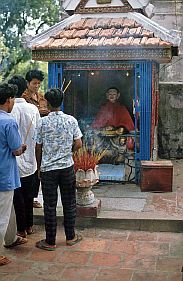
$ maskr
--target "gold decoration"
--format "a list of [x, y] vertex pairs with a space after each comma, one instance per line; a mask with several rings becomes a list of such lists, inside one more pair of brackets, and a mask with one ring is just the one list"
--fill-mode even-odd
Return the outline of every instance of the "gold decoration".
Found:
[[[87, 13], [91, 14], [106, 13], [125, 13], [135, 11], [139, 11], [136, 9], [132, 9], [131, 5], [129, 4], [127, 0], [122, 0], [123, 6], [107, 6], [89, 7], [87, 8], [85, 7], [88, 1], [89, 0], [81, 0], [79, 4], [76, 9], [75, 13], [82, 13], [86, 14]], [[108, 2], [111, 3], [111, 2], [112, 1]], [[99, 0], [101, 1], [103, 0]], [[104, 0], [102, 1], [104, 2]], [[105, 1], [106, 2], [107, 0]]]
[[112, 0], [97, 0], [97, 4], [108, 4], [112, 2]]

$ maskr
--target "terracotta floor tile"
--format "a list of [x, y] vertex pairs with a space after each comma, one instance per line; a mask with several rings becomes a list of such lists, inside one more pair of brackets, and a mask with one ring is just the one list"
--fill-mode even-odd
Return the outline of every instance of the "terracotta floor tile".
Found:
[[98, 271], [98, 269], [97, 268], [87, 267], [82, 267], [70, 266], [66, 268], [63, 273], [63, 280], [70, 281], [82, 281], [80, 280], [87, 281], [92, 281], [96, 280], [94, 279]]
[[9, 273], [11, 275], [13, 273], [21, 273], [25, 272], [31, 268], [32, 266], [32, 262], [28, 261], [28, 262], [23, 260], [17, 259], [13, 260], [12, 258], [12, 262], [5, 266], [1, 266], [0, 271], [0, 273]]
[[176, 257], [183, 257], [183, 243], [178, 243], [180, 244], [170, 244], [170, 255]]
[[50, 279], [45, 276], [39, 277], [41, 278], [37, 277], [36, 277], [31, 274], [29, 275], [26, 274], [18, 277], [16, 277], [18, 278], [14, 280], [17, 281], [52, 281], [56, 280], [63, 281], [60, 279], [54, 279], [52, 278]]
[[57, 257], [56, 256], [56, 261], [61, 263], [64, 264], [68, 264], [83, 265], [87, 265], [91, 254], [89, 251], [89, 253], [80, 251], [71, 251], [73, 252], [67, 251], [61, 251]]
[[133, 271], [124, 269], [101, 269], [95, 280], [96, 281], [131, 281], [131, 279]]
[[144, 257], [145, 256], [133, 255], [125, 255], [122, 262], [122, 268], [129, 268], [137, 270], [140, 268], [142, 270], [148, 270], [155, 271], [156, 269], [156, 257], [152, 256]]
[[6, 273], [2, 273], [0, 269], [0, 280], [3, 281], [15, 281], [16, 279], [16, 277], [17, 279], [19, 275], [15, 274], [16, 273], [12, 274]]
[[109, 250], [111, 251], [109, 252], [112, 252], [124, 254], [124, 253], [127, 254], [133, 254], [137, 253], [137, 246], [135, 241], [125, 241], [113, 240]]
[[158, 242], [180, 242], [180, 243], [182, 242], [183, 244], [183, 233], [174, 233], [166, 232], [168, 233], [164, 232], [161, 232], [157, 234], [157, 238]]
[[57, 250], [50, 252], [52, 251], [47, 251], [39, 249], [35, 247], [34, 248], [31, 253], [29, 257], [30, 260], [39, 261], [43, 261], [52, 262], [55, 258], [59, 249], [55, 249]]
[[180, 272], [177, 272], [173, 273], [168, 273], [168, 277], [167, 281], [182, 281], [183, 279], [183, 274]]
[[164, 257], [162, 258], [158, 258], [157, 262], [156, 263], [156, 270], [167, 272], [181, 272], [181, 271], [183, 264], [183, 258], [178, 258], [176, 257], [172, 258], [168, 257]]
[[[25, 272], [25, 275], [34, 277], [34, 280], [32, 281], [37, 281], [37, 278], [41, 278], [56, 280], [60, 280], [62, 277], [63, 272], [66, 266], [59, 263], [54, 262], [35, 262], [30, 269]], [[24, 280], [26, 281], [26, 279]]]
[[169, 253], [169, 245], [168, 243], [150, 242], [146, 242], [139, 241], [138, 246], [138, 252], [140, 255], [147, 256], [155, 256], [168, 255]]
[[143, 241], [157, 241], [157, 234], [155, 233], [141, 232], [137, 231], [135, 232], [131, 232], [128, 237], [128, 241], [134, 241], [138, 240]]
[[89, 238], [85, 238], [80, 242], [82, 243], [77, 244], [76, 249], [80, 249], [78, 250], [83, 251], [100, 252], [108, 252], [109, 247], [110, 243], [110, 240], [108, 239], [104, 239], [94, 238], [96, 239]]
[[116, 255], [109, 253], [96, 253], [92, 256], [91, 261], [91, 263], [96, 266], [105, 266], [109, 267], [118, 266], [120, 262], [120, 255]]
[[[133, 277], [131, 281], [167, 281], [168, 276], [167, 273], [162, 273], [146, 272], [134, 272]], [[176, 281], [178, 281], [180, 280], [176, 280]], [[175, 281], [175, 280], [171, 280], [174, 281]]]

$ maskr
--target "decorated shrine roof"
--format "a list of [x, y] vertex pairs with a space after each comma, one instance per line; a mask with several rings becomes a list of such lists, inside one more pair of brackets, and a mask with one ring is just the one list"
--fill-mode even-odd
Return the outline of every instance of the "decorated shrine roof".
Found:
[[[147, 59], [164, 62], [169, 62], [173, 55], [177, 55], [181, 39], [179, 31], [173, 30], [168, 30], [154, 22], [142, 13], [138, 11], [125, 12], [125, 9], [129, 7], [130, 3], [135, 3], [135, 1], [119, 0], [122, 5], [119, 10], [113, 6], [117, 2], [110, 0], [112, 6], [106, 7], [102, 6], [101, 10], [97, 14], [95, 8], [91, 8], [92, 13], [84, 12], [87, 5], [92, 5], [97, 0], [82, 0], [77, 2], [75, 13], [42, 33], [36, 36], [29, 41], [28, 45], [32, 50], [32, 56], [34, 60], [44, 60], [48, 61], [53, 60], [121, 60]], [[137, 2], [146, 5], [150, 2], [143, 0]], [[124, 9], [121, 13], [121, 8]]]
[[55, 34], [50, 36], [47, 40], [42, 43], [37, 42], [37, 44], [33, 45], [31, 49], [44, 49], [83, 48], [106, 47], [120, 47], [124, 46], [143, 47], [169, 47], [173, 45], [172, 42], [166, 40], [162, 40], [159, 36], [155, 36], [154, 32], [149, 30], [145, 28], [139, 23], [133, 19], [130, 19], [126, 17], [122, 17], [118, 18], [84, 18], [72, 23], [60, 30]]

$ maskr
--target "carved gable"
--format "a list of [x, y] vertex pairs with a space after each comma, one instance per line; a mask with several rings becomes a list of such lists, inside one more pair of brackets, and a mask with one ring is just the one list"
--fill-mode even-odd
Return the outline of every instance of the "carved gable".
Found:
[[121, 13], [125, 13], [133, 11], [133, 9], [132, 7], [127, 0], [110, 0], [112, 1], [106, 0], [81, 0], [79, 4], [76, 9], [75, 13], [83, 13], [81, 14], [94, 13], [116, 13], [120, 12]]

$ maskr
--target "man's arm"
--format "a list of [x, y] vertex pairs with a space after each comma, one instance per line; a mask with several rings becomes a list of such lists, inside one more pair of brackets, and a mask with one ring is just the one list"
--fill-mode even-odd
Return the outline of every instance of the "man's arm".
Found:
[[40, 144], [36, 143], [35, 152], [36, 156], [37, 166], [38, 173], [39, 173], [41, 165], [42, 155], [42, 144]]
[[19, 156], [24, 153], [27, 148], [27, 145], [26, 144], [22, 144], [20, 148], [16, 150], [15, 150], [12, 152], [14, 156]]
[[77, 151], [78, 149], [82, 147], [82, 142], [81, 137], [80, 139], [74, 140], [73, 147], [73, 151]]

